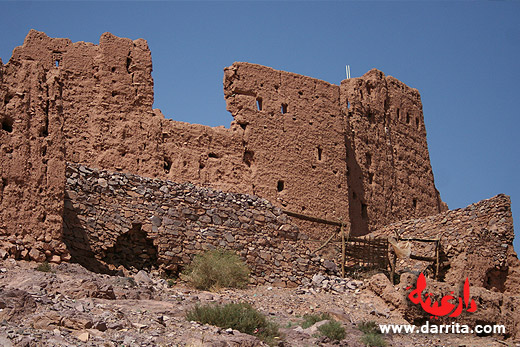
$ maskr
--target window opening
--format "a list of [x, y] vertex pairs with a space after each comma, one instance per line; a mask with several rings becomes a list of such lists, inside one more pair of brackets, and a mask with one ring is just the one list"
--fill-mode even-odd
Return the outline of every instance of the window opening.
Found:
[[166, 158], [164, 158], [164, 165], [163, 163], [164, 170], [166, 174], [170, 173], [172, 163], [170, 159]]
[[10, 133], [13, 131], [13, 120], [7, 117], [2, 121], [2, 130], [3, 130]]
[[283, 180], [279, 180], [277, 184], [277, 191], [280, 192], [284, 190], [284, 182]]
[[262, 99], [263, 98], [259, 97], [256, 99], [257, 105], [257, 109], [258, 111], [262, 111]]

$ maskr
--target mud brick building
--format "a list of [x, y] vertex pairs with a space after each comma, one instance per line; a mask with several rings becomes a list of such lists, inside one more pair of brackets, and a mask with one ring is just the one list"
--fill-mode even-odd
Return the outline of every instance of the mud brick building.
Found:
[[[159, 109], [152, 109], [153, 99], [152, 59], [146, 40], [119, 38], [109, 33], [102, 34], [98, 45], [50, 37], [31, 29], [22, 46], [15, 48], [9, 62], [0, 65], [0, 240], [5, 254], [20, 259], [56, 262], [91, 258], [106, 261], [117, 245], [132, 233], [140, 235], [145, 254], [140, 260], [154, 260], [169, 268], [211, 245], [242, 249], [247, 242], [257, 248], [242, 253], [252, 265], [265, 270], [266, 264], [287, 263], [287, 258], [277, 256], [275, 237], [286, 239], [295, 250], [294, 261], [303, 264], [297, 273], [277, 274], [287, 285], [316, 265], [311, 252], [299, 243], [311, 239], [322, 240], [334, 228], [288, 216], [282, 210], [344, 223], [350, 235], [363, 235], [401, 221], [431, 216], [448, 211], [435, 186], [429, 157], [421, 98], [418, 91], [375, 69], [358, 78], [347, 79], [336, 85], [316, 79], [255, 64], [237, 62], [224, 69], [224, 95], [228, 110], [234, 118], [229, 128], [198, 125], [166, 119]], [[212, 190], [209, 196], [198, 192], [195, 199], [179, 185], [177, 195], [168, 197], [172, 182]], [[218, 196], [236, 201], [257, 202], [261, 208], [231, 203], [238, 211], [227, 211]], [[512, 253], [512, 219], [511, 227], [502, 243], [505, 254]], [[146, 200], [146, 194], [161, 194], [161, 203]], [[205, 235], [175, 235], [168, 241], [167, 233], [206, 233]], [[200, 243], [202, 239], [212, 241], [192, 248], [186, 240]], [[120, 210], [102, 204], [117, 199]], [[179, 205], [192, 204], [190, 212], [185, 214]], [[130, 218], [132, 205], [141, 220]], [[250, 241], [253, 230], [261, 235], [258, 240]], [[133, 204], [131, 199], [142, 199], [141, 207]], [[514, 263], [500, 262], [505, 270]], [[245, 229], [243, 239], [239, 235], [240, 227]], [[232, 238], [243, 244], [235, 247]], [[112, 183], [109, 177], [121, 177]], [[195, 226], [189, 220], [202, 222]]]

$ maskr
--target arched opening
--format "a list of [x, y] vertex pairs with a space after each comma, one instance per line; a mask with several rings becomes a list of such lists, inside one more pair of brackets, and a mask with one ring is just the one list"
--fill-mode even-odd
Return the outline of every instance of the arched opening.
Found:
[[128, 269], [134, 268], [138, 270], [145, 269], [150, 270], [157, 265], [157, 247], [153, 244], [153, 240], [149, 239], [146, 234], [142, 229], [142, 225], [139, 223], [133, 223], [131, 229], [127, 232], [120, 235], [113, 247], [107, 250], [104, 260], [107, 263], [112, 264], [116, 267], [122, 266]]

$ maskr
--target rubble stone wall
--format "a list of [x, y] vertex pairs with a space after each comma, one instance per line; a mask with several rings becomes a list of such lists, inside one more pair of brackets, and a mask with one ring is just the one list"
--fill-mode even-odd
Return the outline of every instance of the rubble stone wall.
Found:
[[[514, 232], [510, 201], [508, 196], [502, 194], [489, 199], [480, 201], [462, 209], [451, 210], [437, 215], [419, 219], [413, 219], [391, 224], [371, 234], [375, 236], [392, 236], [397, 232], [402, 238], [412, 238], [435, 239], [441, 237], [442, 254], [441, 259], [441, 271], [446, 282], [454, 284], [462, 284], [465, 278], [469, 277], [471, 285], [502, 292], [517, 292], [520, 276], [518, 276], [519, 261], [513, 247]], [[412, 253], [425, 256], [434, 256], [433, 244], [422, 250], [420, 242], [412, 242]], [[411, 264], [405, 263], [397, 268], [402, 270]]]
[[264, 199], [250, 195], [223, 192], [208, 188], [202, 188], [189, 184], [180, 184], [165, 180], [146, 178], [131, 174], [117, 173], [72, 164], [67, 167], [67, 176], [64, 221], [64, 240], [73, 260], [93, 270], [107, 272], [116, 271], [121, 264], [126, 267], [145, 268], [158, 264], [164, 271], [176, 272], [191, 262], [194, 255], [209, 249], [222, 248], [236, 251], [248, 264], [256, 281], [260, 283], [271, 283], [278, 286], [294, 286], [320, 270], [320, 258], [312, 255], [305, 243], [305, 237], [281, 210]]

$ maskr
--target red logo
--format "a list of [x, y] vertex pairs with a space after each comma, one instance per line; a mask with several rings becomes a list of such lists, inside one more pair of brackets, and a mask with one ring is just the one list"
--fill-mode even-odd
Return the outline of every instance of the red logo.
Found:
[[[408, 298], [415, 304], [420, 304], [424, 311], [432, 315], [431, 318], [437, 319], [441, 316], [458, 317], [462, 312], [465, 306], [466, 311], [471, 313], [476, 311], [477, 307], [475, 302], [473, 299], [469, 300], [470, 296], [469, 280], [466, 278], [463, 291], [463, 298], [458, 297], [458, 304], [455, 297], [453, 296], [454, 292], [450, 292], [451, 295], [443, 296], [440, 302], [434, 301], [432, 304], [431, 293], [427, 293], [424, 297], [423, 301], [423, 292], [426, 287], [426, 279], [422, 272], [417, 279], [416, 288], [409, 293]], [[406, 288], [407, 291], [412, 288], [411, 286]]]

